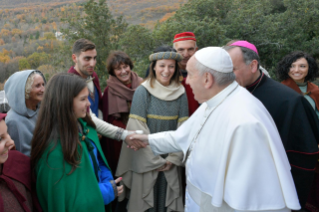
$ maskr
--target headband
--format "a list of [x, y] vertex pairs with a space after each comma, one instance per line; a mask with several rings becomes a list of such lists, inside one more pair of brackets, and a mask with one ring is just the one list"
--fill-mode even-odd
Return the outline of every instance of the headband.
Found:
[[149, 56], [149, 60], [152, 62], [157, 60], [166, 59], [172, 59], [178, 61], [180, 61], [184, 58], [181, 55], [181, 54], [174, 52], [157, 52], [159, 53], [154, 53]]

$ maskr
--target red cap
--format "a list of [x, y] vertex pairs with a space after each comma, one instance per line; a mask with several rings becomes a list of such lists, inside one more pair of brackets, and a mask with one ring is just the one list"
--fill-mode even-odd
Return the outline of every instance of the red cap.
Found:
[[4, 113], [0, 113], [0, 121], [5, 119], [5, 118], [7, 114]]
[[185, 32], [177, 34], [174, 36], [174, 40], [173, 43], [186, 40], [192, 40], [196, 41], [195, 34], [192, 32]]

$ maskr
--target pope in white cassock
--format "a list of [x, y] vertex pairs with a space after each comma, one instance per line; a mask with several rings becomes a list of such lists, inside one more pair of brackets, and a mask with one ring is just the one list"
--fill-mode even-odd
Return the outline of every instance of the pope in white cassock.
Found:
[[183, 151], [186, 162], [186, 169], [187, 183], [185, 212], [238, 211], [270, 211], [283, 212], [300, 209], [295, 187], [290, 171], [290, 166], [285, 151], [273, 120], [263, 104], [245, 89], [237, 84], [233, 70], [232, 60], [226, 51], [218, 47], [207, 47], [196, 52], [186, 65], [188, 74], [186, 83], [190, 84], [196, 100], [202, 104], [192, 116], [179, 128], [175, 131], [164, 132], [148, 135], [132, 135], [131, 139], [135, 141], [140, 140], [149, 145], [156, 155], [166, 154], [166, 153]]

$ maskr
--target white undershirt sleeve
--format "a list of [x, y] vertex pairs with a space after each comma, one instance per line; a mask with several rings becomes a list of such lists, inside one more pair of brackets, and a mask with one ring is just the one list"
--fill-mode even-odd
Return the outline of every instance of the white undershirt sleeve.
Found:
[[176, 140], [175, 142], [174, 135], [175, 131], [165, 131], [167, 132], [163, 132], [152, 134], [151, 134], [148, 136], [149, 144], [154, 154], [157, 155], [165, 154], [174, 152], [178, 152], [182, 151], [182, 150], [178, 144], [177, 146]]
[[117, 140], [123, 140], [123, 136], [125, 140], [125, 138], [127, 135], [128, 134], [126, 130], [124, 130], [121, 128], [108, 123], [98, 118], [90, 109], [90, 113], [92, 120], [96, 126], [96, 131], [100, 134], [106, 137]]

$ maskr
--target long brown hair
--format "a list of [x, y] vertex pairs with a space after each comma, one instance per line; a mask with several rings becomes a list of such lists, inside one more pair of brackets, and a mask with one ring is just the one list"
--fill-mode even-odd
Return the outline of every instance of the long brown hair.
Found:
[[[65, 162], [69, 163], [72, 167], [70, 174], [76, 169], [80, 162], [82, 153], [82, 147], [79, 140], [77, 119], [73, 110], [73, 99], [87, 86], [86, 81], [77, 75], [65, 73], [61, 73], [53, 76], [47, 84], [43, 99], [39, 113], [38, 118], [31, 143], [32, 144], [31, 155], [31, 165], [32, 173], [35, 174], [35, 167], [46, 149], [53, 144], [52, 148], [50, 149], [49, 154], [55, 147], [59, 140], [60, 142]], [[88, 113], [85, 119], [90, 126], [96, 127], [95, 126]]]

